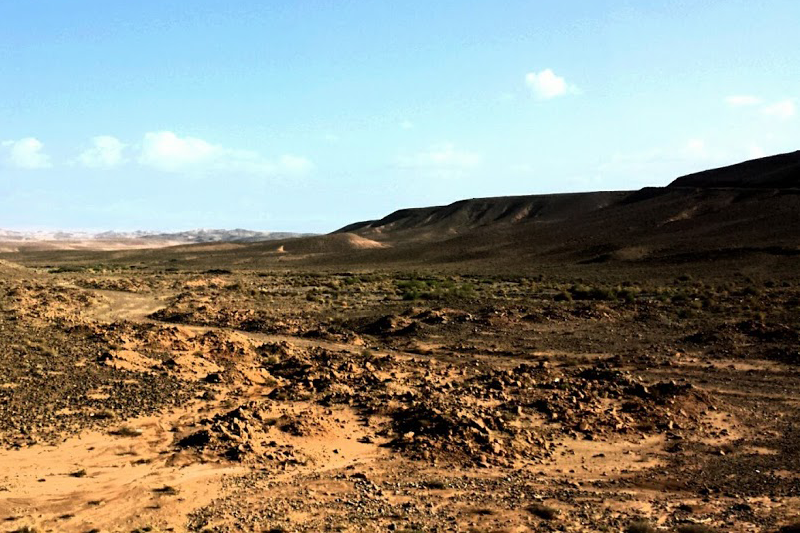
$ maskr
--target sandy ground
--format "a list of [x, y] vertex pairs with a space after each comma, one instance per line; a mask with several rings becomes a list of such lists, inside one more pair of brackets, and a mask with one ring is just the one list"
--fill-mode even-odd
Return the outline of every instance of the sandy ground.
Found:
[[[222, 483], [225, 476], [241, 474], [249, 470], [239, 465], [205, 461], [183, 453], [171, 451], [175, 432], [201, 418], [224, 412], [224, 402], [200, 402], [155, 416], [130, 419], [111, 431], [88, 431], [55, 445], [0, 451], [0, 516], [12, 517], [12, 531], [26, 524], [50, 531], [127, 531], [154, 526], [167, 528], [186, 522], [187, 515], [196, 508], [206, 505], [223, 492]], [[373, 443], [360, 443], [359, 438], [363, 436], [357, 414], [347, 408], [336, 410], [337, 431], [322, 438], [288, 437], [279, 431], [272, 436], [281, 440], [275, 446], [292, 446], [309, 461], [308, 465], [295, 471], [292, 475], [300, 475], [312, 470], [317, 473], [363, 463], [387, 454]], [[101, 303], [88, 313], [91, 318], [103, 322], [121, 321], [152, 322], [149, 315], [164, 307], [164, 299], [150, 295], [107, 290], [95, 290]], [[293, 402], [275, 409], [276, 416], [292, 413], [307, 414], [320, 408], [303, 402]], [[251, 387], [245, 393], [222, 390], [223, 397], [229, 394], [239, 399], [263, 397], [271, 388]], [[287, 336], [246, 334], [257, 341], [285, 341]], [[189, 331], [205, 332], [224, 328], [184, 326]], [[327, 347], [342, 345], [322, 342]], [[301, 343], [309, 346], [318, 343]]]
[[[135, 376], [164, 375], [184, 386], [188, 400], [138, 416], [105, 415], [97, 408], [85, 429], [61, 432], [58, 439], [0, 449], [0, 528], [7, 531], [480, 531], [623, 531], [639, 518], [666, 532], [683, 526], [733, 532], [774, 531], [799, 516], [796, 453], [779, 428], [800, 409], [800, 394], [787, 378], [797, 372], [772, 359], [719, 357], [709, 360], [703, 353], [684, 350], [671, 354], [668, 363], [637, 367], [648, 382], [629, 376], [631, 363], [611, 365], [614, 350], [595, 345], [578, 350], [560, 346], [528, 348], [524, 358], [513, 355], [513, 341], [497, 342], [512, 331], [540, 338], [546, 330], [533, 320], [509, 322], [507, 312], [491, 308], [485, 321], [457, 309], [414, 309], [407, 315], [362, 319], [361, 331], [384, 335], [382, 344], [350, 334], [294, 332], [289, 324], [273, 329], [247, 327], [250, 315], [203, 324], [196, 318], [225, 308], [223, 296], [207, 299], [183, 320], [161, 321], [184, 300], [212, 286], [226, 292], [236, 285], [207, 276], [205, 281], [138, 292], [88, 288], [69, 282], [11, 290], [18, 320], [87, 332], [112, 347], [95, 359], [77, 358], [76, 368], [98, 365], [136, 382]], [[758, 428], [752, 420], [753, 407], [760, 405], [778, 423]], [[112, 387], [93, 387], [86, 398], [99, 402], [115, 398]], [[610, 332], [619, 318], [604, 307], [593, 312]], [[568, 322], [558, 319], [546, 332], [562, 338]], [[420, 329], [419, 322], [443, 328], [462, 320], [460, 330]], [[686, 377], [693, 385], [675, 384]]]

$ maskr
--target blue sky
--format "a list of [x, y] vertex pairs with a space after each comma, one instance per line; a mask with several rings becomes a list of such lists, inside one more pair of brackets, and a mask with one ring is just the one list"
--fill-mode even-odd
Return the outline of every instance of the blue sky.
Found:
[[356, 220], [380, 217], [398, 208], [441, 204], [471, 197], [632, 188], [665, 184], [678, 175], [760, 156], [800, 149], [800, 31], [800, 3], [795, 0], [543, 1], [307, 1], [301, 2], [144, 0], [133, 2], [41, 0], [0, 2], [0, 229], [169, 230], [216, 227], [325, 232]]

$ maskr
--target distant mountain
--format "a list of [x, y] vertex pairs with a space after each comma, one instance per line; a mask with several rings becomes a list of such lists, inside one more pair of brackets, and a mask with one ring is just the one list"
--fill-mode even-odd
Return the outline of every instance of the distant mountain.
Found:
[[[719, 257], [800, 257], [800, 189], [797, 172], [800, 164], [800, 152], [750, 161], [679, 178], [666, 187], [650, 187], [633, 191], [593, 192], [467, 199], [441, 206], [397, 210], [379, 220], [356, 222], [329, 234], [293, 240], [241, 245], [234, 250], [206, 249], [200, 261], [243, 262], [263, 263], [292, 261], [296, 265], [343, 266], [410, 265], [414, 266], [468, 264], [517, 269], [531, 268], [538, 264], [625, 263], [704, 261]], [[201, 251], [191, 246], [180, 251], [184, 254]]]
[[143, 242], [193, 243], [161, 249], [155, 244], [138, 246], [150, 249], [124, 254], [124, 261], [160, 259], [165, 264], [176, 261], [201, 265], [246, 265], [253, 267], [289, 264], [300, 267], [347, 268], [454, 266], [486, 269], [535, 270], [542, 265], [560, 266], [581, 264], [678, 265], [687, 262], [715, 262], [722, 258], [762, 265], [777, 261], [800, 262], [800, 185], [798, 181], [800, 151], [751, 161], [678, 178], [668, 186], [629, 191], [575, 193], [468, 199], [448, 205], [399, 210], [381, 219], [353, 223], [330, 234], [280, 240], [278, 234], [254, 234], [241, 230], [219, 233], [208, 230], [170, 234], [134, 234]]
[[310, 233], [278, 232], [269, 232], [249, 230], [237, 228], [232, 230], [216, 229], [198, 229], [172, 233], [156, 233], [146, 232], [122, 233], [108, 232], [97, 234], [96, 238], [105, 239], [134, 238], [149, 240], [168, 241], [187, 243], [232, 242], [255, 242], [288, 239], [315, 235]]
[[167, 242], [177, 244], [220, 242], [254, 242], [287, 239], [314, 235], [307, 233], [279, 232], [270, 232], [241, 229], [226, 230], [222, 229], [198, 229], [179, 232], [163, 232], [141, 231], [125, 232], [109, 231], [96, 233], [86, 232], [42, 231], [33, 231], [29, 232], [0, 229], [0, 241], [11, 242], [25, 242], [108, 241]]

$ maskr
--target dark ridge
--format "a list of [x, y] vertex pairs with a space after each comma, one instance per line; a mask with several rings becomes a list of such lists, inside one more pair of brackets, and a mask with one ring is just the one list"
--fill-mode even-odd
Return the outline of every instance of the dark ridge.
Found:
[[449, 233], [498, 224], [516, 224], [533, 220], [544, 222], [553, 222], [563, 220], [617, 203], [631, 193], [627, 191], [614, 192], [570, 193], [469, 199], [455, 202], [450, 205], [398, 210], [379, 220], [357, 222], [346, 226], [333, 233], [355, 233], [372, 236], [370, 230], [383, 233], [390, 232], [420, 230]]
[[695, 188], [800, 188], [800, 150], [788, 153], [747, 161], [733, 165], [692, 174], [678, 178], [667, 187], [674, 188], [680, 187]]

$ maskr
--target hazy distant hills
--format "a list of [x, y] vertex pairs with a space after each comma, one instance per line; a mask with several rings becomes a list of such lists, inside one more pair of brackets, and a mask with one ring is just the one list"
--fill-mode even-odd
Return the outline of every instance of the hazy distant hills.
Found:
[[[311, 233], [277, 232], [270, 232], [241, 229], [223, 230], [225, 229], [196, 229], [187, 231], [172, 233], [158, 233], [140, 234], [143, 232], [138, 232], [143, 239], [176, 241], [188, 243], [231, 242], [253, 242], [288, 239], [315, 235]], [[100, 234], [97, 236], [108, 235], [113, 235], [113, 231], [106, 234]]]
[[108, 251], [134, 249], [161, 248], [188, 244], [245, 243], [290, 239], [309, 236], [314, 234], [285, 232], [269, 232], [240, 229], [227, 230], [219, 229], [197, 229], [179, 232], [152, 232], [144, 231], [122, 232], [110, 231], [95, 233], [86, 232], [42, 231], [25, 232], [9, 230], [0, 230], [0, 253], [62, 251]]
[[110, 231], [95, 233], [86, 232], [42, 231], [25, 232], [0, 229], [0, 241], [7, 241], [11, 242], [24, 241], [120, 241], [128, 240], [145, 241], [162, 241], [176, 244], [193, 243], [226, 242], [252, 242], [293, 238], [314, 235], [307, 233], [277, 232], [269, 232], [240, 229], [225, 230], [221, 229], [197, 229], [179, 232], [152, 232], [144, 231], [122, 232]]

